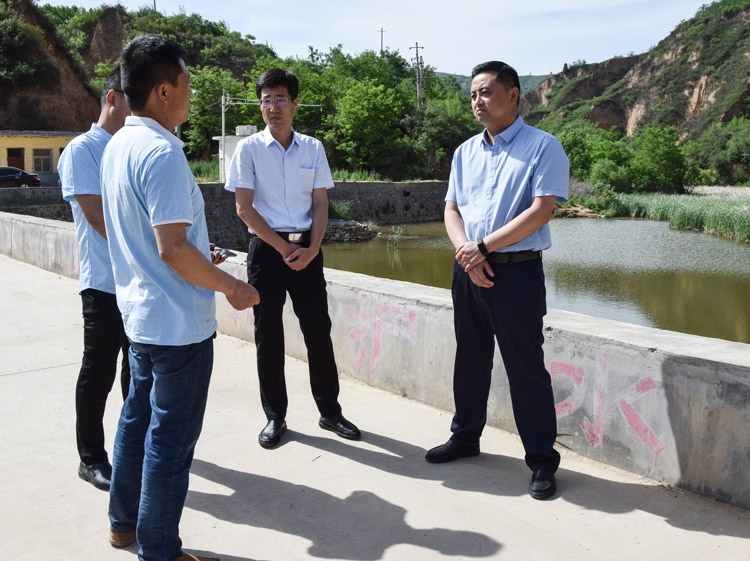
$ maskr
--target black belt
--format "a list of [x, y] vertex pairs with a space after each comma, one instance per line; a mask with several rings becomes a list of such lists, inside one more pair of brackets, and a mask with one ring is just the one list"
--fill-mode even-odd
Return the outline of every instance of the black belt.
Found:
[[288, 242], [293, 243], [300, 245], [304, 247], [310, 247], [311, 235], [310, 229], [306, 231], [298, 232], [277, 232], [275, 233]]
[[533, 260], [541, 258], [542, 254], [542, 251], [520, 251], [518, 252], [506, 252], [500, 253], [494, 252], [489, 254], [486, 259], [489, 263], [496, 264], [510, 264]]

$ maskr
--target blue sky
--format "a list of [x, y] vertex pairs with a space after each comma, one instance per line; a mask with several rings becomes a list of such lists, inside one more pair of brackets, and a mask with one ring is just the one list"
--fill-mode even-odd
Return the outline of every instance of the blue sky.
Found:
[[[258, 42], [269, 44], [281, 56], [306, 56], [310, 45], [323, 52], [340, 43], [346, 52], [353, 53], [380, 49], [380, 28], [385, 29], [384, 45], [408, 59], [413, 58], [415, 43], [419, 42], [424, 63], [444, 72], [468, 74], [473, 65], [491, 59], [502, 60], [515, 67], [519, 74], [543, 74], [560, 71], [563, 65], [580, 59], [590, 62], [599, 62], [617, 55], [644, 52], [664, 38], [683, 20], [690, 19], [707, 0], [486, 0], [482, 2], [381, 0], [364, 2], [360, 0], [283, 0], [275, 2], [251, 0], [156, 0], [157, 9], [163, 13], [194, 12], [212, 21], [224, 21], [232, 31], [253, 35]], [[75, 5], [89, 8], [101, 5], [104, 0], [38, 0], [38, 4]], [[119, 0], [129, 11], [153, 4], [153, 0]]]

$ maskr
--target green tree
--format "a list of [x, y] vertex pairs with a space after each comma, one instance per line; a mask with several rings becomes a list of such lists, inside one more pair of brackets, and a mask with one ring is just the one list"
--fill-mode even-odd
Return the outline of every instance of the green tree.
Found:
[[590, 133], [589, 127], [579, 126], [562, 132], [557, 135], [568, 157], [570, 165], [570, 173], [571, 177], [584, 180], [588, 178], [592, 161], [588, 141]]
[[679, 193], [684, 191], [684, 179], [687, 167], [684, 154], [681, 147], [677, 145], [678, 134], [676, 129], [670, 126], [661, 128], [657, 127], [648, 127], [636, 136], [634, 140], [634, 151], [630, 166], [631, 174], [636, 190], [641, 191], [649, 191]]
[[401, 135], [399, 127], [399, 115], [401, 108], [394, 91], [382, 84], [378, 85], [371, 78], [353, 84], [341, 98], [337, 100], [336, 106], [337, 110], [332, 130], [326, 133], [326, 138], [335, 142], [337, 152], [349, 166], [364, 169], [390, 170], [396, 167], [400, 159], [399, 141]]
[[415, 114], [415, 118], [404, 123], [406, 130], [410, 132], [410, 138], [417, 161], [427, 168], [429, 175], [440, 178], [448, 177], [453, 153], [457, 147], [471, 136], [481, 131], [483, 127], [473, 116], [466, 96], [461, 96], [455, 92], [448, 92], [444, 99], [428, 99], [424, 107]]
[[627, 166], [618, 165], [616, 162], [608, 159], [601, 159], [595, 163], [592, 167], [589, 180], [593, 186], [595, 192], [599, 194], [606, 194], [607, 191], [626, 193], [632, 191], [632, 185], [630, 177], [630, 172]]
[[[211, 138], [221, 134], [221, 99], [223, 92], [232, 97], [239, 97], [243, 90], [243, 84], [233, 78], [231, 71], [211, 66], [190, 68], [190, 87], [196, 91], [191, 100], [188, 123], [182, 127], [189, 156], [195, 158], [204, 158], [209, 155], [211, 146]], [[227, 134], [234, 134], [235, 125], [245, 124], [244, 111], [231, 109], [225, 112], [226, 128]]]
[[622, 133], [615, 128], [608, 130], [602, 129], [585, 119], [578, 119], [565, 127], [557, 136], [569, 158], [572, 177], [584, 180], [588, 179], [593, 165], [602, 160], [609, 160], [620, 166], [627, 166], [631, 155], [630, 150], [622, 137]]

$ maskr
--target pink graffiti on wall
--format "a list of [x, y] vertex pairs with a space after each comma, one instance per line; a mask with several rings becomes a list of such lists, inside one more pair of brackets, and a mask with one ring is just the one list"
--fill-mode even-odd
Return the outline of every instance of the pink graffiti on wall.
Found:
[[631, 404], [641, 396], [659, 387], [651, 377], [645, 377], [622, 392], [615, 399], [619, 408], [630, 426], [638, 436], [641, 441], [655, 454], [655, 465], [658, 460], [658, 456], [665, 448], [665, 446], [650, 428], [643, 418], [639, 415]]
[[359, 310], [347, 309], [347, 317], [356, 324], [347, 335], [349, 341], [354, 342], [359, 341], [358, 351], [354, 363], [357, 368], [361, 367], [365, 360], [366, 352], [367, 335], [372, 333], [372, 349], [369, 367], [371, 374], [375, 372], [380, 361], [382, 337], [385, 333], [410, 340], [416, 340], [418, 328], [418, 316], [415, 310], [406, 309], [392, 298], [388, 304], [377, 303], [371, 306], [370, 297], [366, 294], [360, 294], [360, 303]]
[[[643, 443], [656, 455], [656, 461], [665, 446], [631, 404], [640, 397], [660, 386], [649, 376], [643, 378], [619, 394], [614, 399], [629, 426]], [[599, 351], [597, 355], [594, 387], [593, 420], [586, 415], [581, 423], [584, 436], [594, 448], [602, 445], [605, 429], [608, 377], [608, 356], [606, 352]], [[588, 378], [584, 369], [570, 364], [554, 361], [550, 364], [550, 372], [553, 377], [569, 378], [573, 383], [573, 390], [570, 396], [556, 405], [556, 415], [558, 419], [569, 416], [581, 407], [585, 399]]]
[[244, 310], [239, 311], [232, 307], [232, 320], [235, 327], [243, 323], [248, 323], [254, 326], [254, 315], [251, 307]]

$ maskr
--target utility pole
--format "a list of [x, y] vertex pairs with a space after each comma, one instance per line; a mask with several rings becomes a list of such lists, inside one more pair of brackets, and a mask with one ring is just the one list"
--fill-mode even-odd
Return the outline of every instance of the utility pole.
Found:
[[423, 64], [423, 60], [419, 53], [419, 48], [424, 49], [424, 47], [420, 47], [417, 41], [414, 47], [410, 47], [410, 50], [415, 48], [415, 58], [412, 59], [416, 71], [417, 91], [417, 106], [419, 109], [421, 100], [425, 98], [424, 91]]
[[383, 49], [384, 51], [383, 42], [383, 36], [386, 31], [381, 26], [381, 29], [376, 31], [381, 34], [381, 41], [380, 52], [381, 58], [383, 55]]

